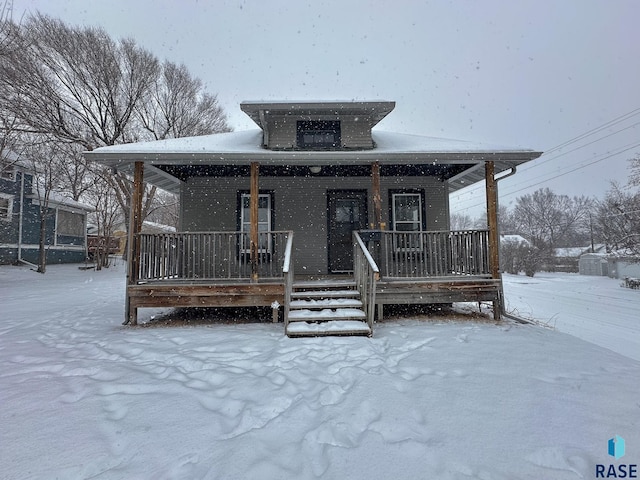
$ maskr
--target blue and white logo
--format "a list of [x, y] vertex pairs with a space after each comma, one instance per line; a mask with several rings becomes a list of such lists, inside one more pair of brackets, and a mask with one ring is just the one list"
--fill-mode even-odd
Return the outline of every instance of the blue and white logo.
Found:
[[622, 458], [625, 454], [625, 440], [621, 437], [616, 434], [614, 438], [609, 439], [608, 444], [608, 454], [616, 459]]

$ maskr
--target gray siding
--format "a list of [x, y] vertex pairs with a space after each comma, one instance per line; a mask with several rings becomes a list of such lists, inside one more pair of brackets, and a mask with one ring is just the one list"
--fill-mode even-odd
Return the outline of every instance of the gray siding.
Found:
[[[368, 118], [364, 118], [352, 116], [314, 116], [313, 120], [341, 120], [341, 129], [342, 147], [352, 149], [369, 149], [373, 148], [373, 143], [371, 135], [371, 125]], [[296, 147], [296, 122], [299, 120], [308, 120], [308, 117], [296, 116], [281, 116], [273, 119], [268, 126], [268, 143], [267, 148], [272, 149], [292, 149]]]
[[[295, 234], [294, 241], [296, 274], [323, 274], [327, 272], [327, 223], [327, 190], [340, 189], [357, 189], [371, 191], [371, 178], [365, 177], [259, 177], [259, 189], [273, 191], [274, 230], [293, 230]], [[249, 191], [249, 177], [232, 177], [218, 178], [190, 178], [183, 186], [181, 202], [182, 209], [180, 229], [184, 231], [237, 231], [238, 208], [237, 201], [239, 191]], [[424, 189], [426, 225], [428, 230], [445, 230], [449, 229], [447, 186], [434, 177], [381, 177], [381, 188], [383, 220], [389, 229], [389, 189]], [[369, 222], [373, 222], [373, 203], [369, 197], [368, 213]]]

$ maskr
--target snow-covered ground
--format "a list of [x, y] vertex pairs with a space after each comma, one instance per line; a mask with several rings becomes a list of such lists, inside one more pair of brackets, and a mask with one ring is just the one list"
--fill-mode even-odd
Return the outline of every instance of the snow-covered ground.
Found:
[[622, 281], [605, 277], [586, 276], [575, 274], [539, 272], [532, 278], [507, 274], [503, 275], [504, 290], [507, 310], [525, 318], [534, 319], [549, 325], [561, 331], [612, 350], [636, 360], [640, 360], [640, 291], [621, 287]]
[[[124, 267], [120, 265], [101, 272], [81, 271], [75, 266], [49, 266], [46, 276], [18, 267], [0, 267], [0, 477], [10, 479], [315, 479], [424, 479], [560, 479], [595, 478], [596, 463], [640, 463], [640, 362], [562, 332], [537, 326], [504, 323], [410, 319], [377, 324], [374, 337], [287, 339], [280, 324], [264, 323], [135, 328], [121, 327], [124, 297]], [[626, 439], [626, 456], [617, 461], [607, 455], [607, 440], [617, 434]], [[553, 304], [569, 301], [559, 294], [565, 284], [556, 281]], [[615, 320], [617, 312], [610, 312], [602, 319]], [[143, 322], [154, 312], [141, 310]], [[559, 327], [563, 316], [554, 316]]]

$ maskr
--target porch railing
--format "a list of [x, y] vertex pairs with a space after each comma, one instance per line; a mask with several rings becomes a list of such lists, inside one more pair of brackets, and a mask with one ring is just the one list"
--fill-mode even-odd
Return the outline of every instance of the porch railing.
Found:
[[354, 278], [356, 286], [360, 293], [360, 297], [370, 330], [373, 331], [373, 323], [375, 311], [375, 300], [376, 284], [380, 277], [379, 268], [368, 250], [358, 232], [353, 232], [354, 268]]
[[[250, 240], [248, 232], [181, 232], [175, 233], [140, 234], [140, 256], [138, 281], [165, 280], [217, 280], [250, 279], [252, 275], [252, 267], [250, 255]], [[259, 232], [257, 267], [259, 278], [267, 279], [274, 278], [283, 279], [282, 268], [287, 240], [291, 233], [286, 231]]]
[[414, 232], [384, 231], [380, 232], [379, 241], [370, 246], [380, 266], [382, 276], [390, 278], [413, 278], [436, 277], [467, 275], [490, 275], [489, 262], [489, 241], [488, 230], [462, 230], [460, 231], [432, 231]]

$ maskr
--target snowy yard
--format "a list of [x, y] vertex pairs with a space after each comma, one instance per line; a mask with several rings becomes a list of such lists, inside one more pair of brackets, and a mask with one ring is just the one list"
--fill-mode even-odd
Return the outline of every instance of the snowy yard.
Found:
[[[103, 272], [81, 271], [75, 266], [51, 266], [45, 276], [17, 267], [0, 267], [0, 416], [0, 477], [10, 479], [290, 479], [469, 479], [560, 479], [595, 478], [596, 463], [640, 463], [640, 362], [604, 348], [558, 331], [529, 325], [413, 319], [378, 324], [372, 339], [358, 337], [293, 339], [284, 338], [282, 324], [221, 324], [193, 327], [123, 328], [124, 267], [120, 265]], [[629, 325], [623, 305], [637, 309], [639, 291], [593, 289], [604, 298], [583, 301], [582, 291], [559, 280], [542, 276], [531, 279], [516, 277], [507, 280], [506, 291], [520, 311], [575, 334], [582, 324], [597, 337], [619, 325], [610, 343], [638, 342], [638, 327]], [[617, 434], [626, 439], [627, 455], [618, 461], [607, 455], [607, 440]], [[530, 281], [549, 290], [532, 301], [526, 294]], [[605, 299], [612, 295], [622, 299], [613, 309]], [[153, 312], [141, 310], [142, 322]]]
[[606, 277], [586, 276], [574, 274], [539, 272], [533, 278], [504, 274], [503, 279], [507, 310], [525, 318], [535, 319], [561, 331], [612, 350], [629, 357], [640, 361], [640, 291], [621, 287], [622, 281]]

